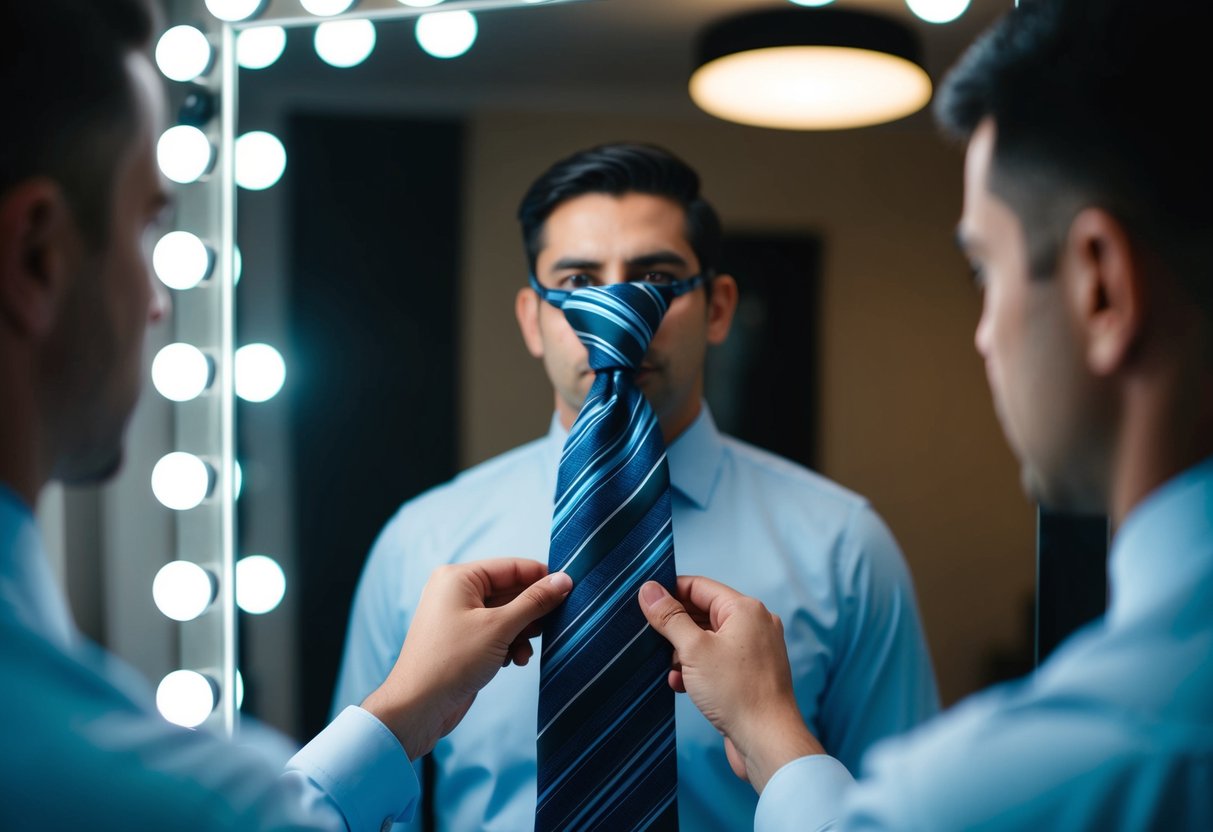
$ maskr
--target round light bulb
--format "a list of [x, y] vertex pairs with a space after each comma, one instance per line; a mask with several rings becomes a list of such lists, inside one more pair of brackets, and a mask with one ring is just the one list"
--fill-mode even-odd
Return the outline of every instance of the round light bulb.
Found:
[[316, 53], [329, 65], [339, 68], [348, 68], [358, 65], [367, 59], [373, 50], [376, 42], [376, 30], [370, 20], [343, 20], [322, 23], [315, 29], [314, 42]]
[[234, 499], [239, 499], [242, 491], [243, 481], [243, 476], [242, 467], [239, 461], [234, 461], [234, 472], [233, 495]]
[[183, 402], [192, 400], [201, 394], [209, 385], [213, 377], [213, 363], [200, 349], [188, 343], [174, 343], [166, 346], [158, 352], [152, 363], [151, 374], [154, 386], [164, 397], [172, 401]]
[[418, 18], [415, 31], [417, 40], [423, 50], [434, 57], [447, 59], [457, 57], [467, 52], [476, 40], [478, 28], [474, 15], [466, 10], [423, 14]]
[[214, 161], [214, 147], [204, 133], [196, 127], [185, 125], [179, 125], [168, 129], [160, 138], [157, 145], [157, 158], [159, 166], [164, 175], [174, 182], [185, 184], [195, 182], [209, 171]]
[[827, 5], [833, 2], [833, 0], [788, 0], [795, 5], [806, 7], [819, 7]]
[[237, 63], [242, 68], [252, 70], [264, 69], [275, 63], [283, 53], [286, 43], [286, 33], [284, 28], [279, 26], [265, 26], [242, 30], [238, 35], [236, 43]]
[[168, 287], [179, 290], [187, 290], [196, 286], [210, 275], [214, 263], [213, 253], [205, 243], [194, 234], [182, 231], [174, 231], [167, 234], [158, 241], [153, 251], [153, 268], [160, 280]]
[[216, 594], [216, 584], [213, 574], [191, 561], [175, 561], [164, 565], [158, 572], [153, 582], [152, 594], [156, 606], [165, 616], [178, 621], [190, 621], [203, 614], [213, 602]]
[[970, 4], [970, 0], [906, 0], [907, 5], [914, 14], [924, 21], [938, 24], [950, 22], [956, 19], [964, 13]]
[[239, 397], [250, 402], [263, 402], [271, 398], [279, 392], [285, 381], [285, 363], [280, 353], [271, 346], [264, 344], [251, 344], [239, 348], [235, 355], [235, 390]]
[[263, 131], [254, 131], [244, 134], [237, 139], [235, 146], [235, 177], [238, 185], [249, 190], [264, 190], [276, 184], [283, 174], [286, 164], [286, 153], [281, 141], [271, 134]]
[[263, 614], [269, 612], [278, 606], [284, 596], [286, 584], [284, 574], [280, 566], [271, 558], [261, 555], [251, 555], [238, 561], [236, 567], [236, 597], [238, 606], [248, 614]]
[[155, 59], [158, 67], [165, 76], [173, 81], [188, 82], [204, 74], [210, 67], [213, 53], [209, 42], [205, 34], [197, 28], [186, 25], [179, 25], [168, 29], [160, 38], [155, 49]]
[[194, 728], [202, 724], [215, 709], [217, 702], [217, 687], [209, 677], [195, 671], [187, 670], [178, 670], [170, 673], [163, 678], [157, 688], [156, 697], [157, 708], [167, 721], [188, 728]]
[[423, 8], [432, 7], [441, 3], [444, 0], [399, 0], [400, 3], [408, 7], [419, 8]]
[[172, 452], [161, 458], [156, 464], [152, 473], [151, 483], [153, 492], [159, 501], [168, 508], [179, 510], [187, 510], [198, 506], [210, 493], [214, 479], [212, 469], [198, 457], [191, 454], [180, 452]]
[[301, 4], [306, 11], [316, 16], [330, 16], [339, 14], [350, 8], [353, 4], [353, 0], [300, 0]]
[[236, 708], [238, 709], [242, 708], [244, 697], [244, 685], [242, 673], [237, 669], [235, 686], [236, 690]]
[[234, 285], [238, 285], [241, 279], [243, 266], [242, 255], [239, 246], [234, 246]]
[[257, 13], [264, 4], [264, 0], [206, 0], [206, 5], [211, 14], [220, 20], [229, 21], [238, 21], [248, 19]]

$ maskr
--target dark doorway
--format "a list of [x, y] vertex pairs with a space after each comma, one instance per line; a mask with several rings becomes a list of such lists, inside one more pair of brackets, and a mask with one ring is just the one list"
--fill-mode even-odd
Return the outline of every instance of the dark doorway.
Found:
[[402, 502], [454, 475], [457, 463], [457, 325], [463, 126], [457, 122], [299, 114], [288, 121], [291, 149], [289, 327], [293, 360], [290, 394], [299, 621], [298, 657], [301, 721], [299, 736], [311, 737], [326, 724], [352, 597], [367, 551], [381, 527]]

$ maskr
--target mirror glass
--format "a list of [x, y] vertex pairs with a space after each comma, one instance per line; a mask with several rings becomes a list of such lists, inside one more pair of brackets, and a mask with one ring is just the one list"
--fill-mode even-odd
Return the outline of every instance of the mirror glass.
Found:
[[[337, 64], [360, 57], [356, 30], [330, 42], [315, 25], [288, 28], [281, 56], [268, 68], [240, 70], [238, 136], [260, 130], [279, 138], [287, 159], [281, 181], [266, 190], [239, 189], [237, 239], [244, 269], [237, 290], [237, 344], [273, 346], [286, 368], [280, 393], [262, 402], [239, 402], [237, 448], [245, 483], [238, 506], [239, 556], [268, 555], [283, 568], [286, 592], [272, 612], [240, 617], [245, 710], [302, 738], [325, 723], [351, 597], [364, 559], [379, 529], [405, 501], [475, 464], [546, 432], [553, 408], [552, 389], [519, 338], [512, 305], [527, 272], [514, 214], [528, 184], [556, 160], [600, 142], [635, 139], [665, 146], [692, 163], [726, 226], [729, 257], [743, 296], [732, 338], [709, 357], [707, 397], [721, 428], [809, 466], [869, 498], [900, 541], [913, 573], [946, 702], [1016, 668], [1029, 638], [1033, 518], [990, 406], [982, 367], [971, 346], [980, 304], [951, 241], [960, 206], [961, 154], [938, 137], [927, 112], [871, 129], [809, 133], [758, 129], [725, 123], [697, 111], [685, 91], [697, 32], [714, 19], [752, 7], [741, 0], [608, 0], [478, 13], [475, 41], [461, 57], [436, 58], [421, 49], [413, 20], [376, 21], [373, 50], [357, 65], [337, 69], [317, 56], [317, 42]], [[936, 81], [968, 40], [1007, 5], [1005, 0], [975, 0], [961, 20], [940, 27], [913, 20], [900, 0], [837, 1], [905, 18], [924, 38], [929, 72]]]

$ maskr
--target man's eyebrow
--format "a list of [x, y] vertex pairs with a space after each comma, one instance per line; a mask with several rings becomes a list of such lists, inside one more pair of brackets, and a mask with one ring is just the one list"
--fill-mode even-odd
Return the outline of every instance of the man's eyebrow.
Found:
[[627, 261], [627, 265], [632, 268], [642, 268], [660, 265], [667, 265], [686, 266], [687, 262], [685, 258], [673, 251], [664, 250], [631, 258]]
[[566, 257], [558, 260], [551, 267], [550, 271], [561, 271], [577, 269], [584, 270], [594, 270], [602, 268], [602, 263], [598, 261], [573, 257]]

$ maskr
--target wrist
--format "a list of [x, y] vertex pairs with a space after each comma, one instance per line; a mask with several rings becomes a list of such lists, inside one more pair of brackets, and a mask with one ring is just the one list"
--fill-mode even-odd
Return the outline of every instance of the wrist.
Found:
[[397, 738], [410, 761], [416, 760], [431, 750], [437, 739], [439, 731], [431, 726], [434, 720], [429, 717], [422, 699], [419, 695], [399, 689], [386, 683], [370, 694], [362, 704], [362, 708], [380, 720]]
[[745, 759], [748, 779], [760, 795], [770, 778], [786, 764], [802, 757], [827, 753], [808, 728], [795, 703], [791, 702], [780, 708], [756, 714], [752, 724], [746, 729], [740, 743], [735, 737], [734, 742]]

